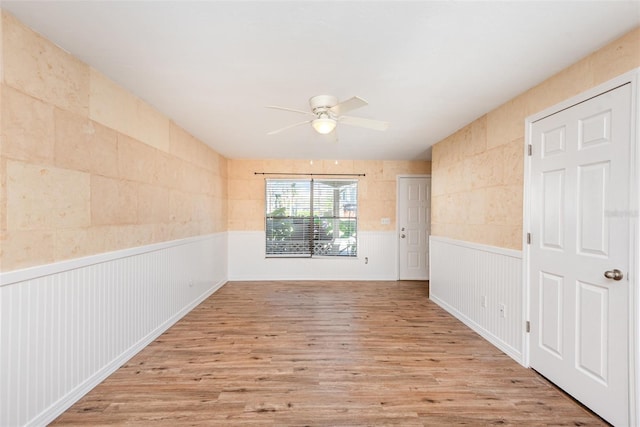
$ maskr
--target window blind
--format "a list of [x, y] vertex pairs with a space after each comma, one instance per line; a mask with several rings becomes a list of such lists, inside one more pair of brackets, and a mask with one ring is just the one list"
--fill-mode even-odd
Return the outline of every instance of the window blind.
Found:
[[267, 179], [266, 184], [265, 211], [266, 253], [267, 257], [297, 257], [328, 256], [357, 257], [357, 194], [358, 184], [356, 180], [278, 179]]

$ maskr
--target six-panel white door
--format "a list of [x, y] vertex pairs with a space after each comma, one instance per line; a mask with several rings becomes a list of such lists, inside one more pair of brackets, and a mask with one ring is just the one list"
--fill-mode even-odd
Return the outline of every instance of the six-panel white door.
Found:
[[428, 280], [429, 239], [430, 229], [430, 177], [399, 177], [398, 211], [399, 239], [399, 280]]
[[[614, 425], [627, 425], [629, 421], [629, 355], [628, 340], [629, 280], [629, 182], [631, 99], [631, 85], [627, 84], [535, 122], [531, 129], [532, 154], [530, 183], [531, 195], [530, 299], [531, 305], [530, 365], [539, 372]], [[611, 278], [618, 269], [623, 276], [620, 280], [605, 277], [605, 271]]]

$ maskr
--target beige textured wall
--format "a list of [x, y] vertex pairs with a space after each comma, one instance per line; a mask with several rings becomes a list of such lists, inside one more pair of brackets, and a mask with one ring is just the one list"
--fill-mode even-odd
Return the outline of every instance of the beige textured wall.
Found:
[[515, 249], [522, 248], [523, 190], [524, 173], [523, 169], [525, 118], [628, 71], [640, 66], [640, 27], [629, 33], [480, 118], [437, 144], [433, 147], [432, 198], [432, 234], [462, 240]]
[[23, 25], [11, 15], [2, 11], [0, 60], [2, 65], [0, 93], [0, 270], [5, 271], [114, 250], [226, 230], [227, 222], [227, 160], [193, 137], [150, 106]]
[[[366, 174], [359, 178], [359, 230], [374, 231], [395, 230], [396, 202], [396, 176], [404, 174], [429, 174], [432, 168], [429, 161], [337, 161], [316, 161], [312, 164], [307, 160], [228, 160], [229, 230], [240, 231], [251, 231], [264, 230], [264, 210], [265, 186], [264, 181], [267, 176], [255, 175], [255, 172], [299, 173]], [[381, 218], [391, 218], [390, 225], [381, 225]], [[269, 178], [292, 177], [283, 174], [282, 176], [268, 176]], [[304, 179], [309, 177], [299, 176]]]

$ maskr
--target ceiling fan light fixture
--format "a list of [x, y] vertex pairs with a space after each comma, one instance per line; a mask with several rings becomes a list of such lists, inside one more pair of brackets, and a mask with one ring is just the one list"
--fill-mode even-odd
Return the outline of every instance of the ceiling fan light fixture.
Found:
[[318, 133], [323, 134], [327, 134], [331, 132], [335, 129], [336, 125], [336, 120], [331, 118], [322, 117], [320, 118], [314, 119], [311, 123], [313, 127]]

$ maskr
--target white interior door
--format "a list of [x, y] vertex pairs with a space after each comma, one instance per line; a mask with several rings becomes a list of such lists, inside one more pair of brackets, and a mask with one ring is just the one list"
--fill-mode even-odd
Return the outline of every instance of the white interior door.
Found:
[[399, 280], [427, 280], [429, 268], [428, 264], [429, 254], [430, 212], [430, 177], [400, 177], [398, 191], [399, 269]]
[[530, 187], [531, 244], [530, 249], [530, 298], [531, 306], [530, 365], [539, 372], [614, 425], [629, 425], [629, 280], [629, 183], [631, 112], [631, 85], [627, 84], [535, 122], [531, 129], [532, 149]]

